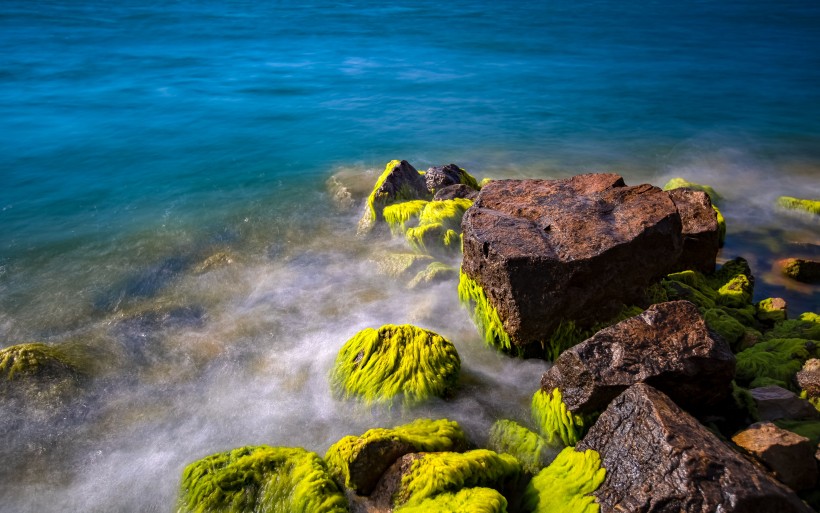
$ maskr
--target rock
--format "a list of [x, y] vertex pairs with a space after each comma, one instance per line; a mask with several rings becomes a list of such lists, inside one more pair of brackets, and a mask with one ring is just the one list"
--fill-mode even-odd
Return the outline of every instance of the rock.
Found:
[[768, 325], [772, 325], [776, 323], [787, 319], [787, 304], [785, 300], [781, 298], [768, 298], [760, 301], [756, 306], [756, 317], [760, 322]]
[[793, 210], [802, 211], [820, 216], [820, 200], [801, 199], [787, 196], [782, 196], [777, 199], [777, 205], [788, 210]]
[[406, 454], [417, 452], [444, 451], [466, 451], [467, 441], [461, 428], [456, 422], [443, 419], [439, 420], [419, 419], [411, 423], [390, 429], [379, 428], [369, 430], [361, 436], [348, 436], [333, 444], [328, 450], [325, 457], [330, 473], [339, 485], [353, 490], [360, 495], [370, 495], [381, 476], [397, 459]]
[[801, 389], [804, 390], [809, 398], [820, 398], [820, 359], [813, 358], [806, 361], [800, 371], [796, 375], [797, 382]]
[[557, 455], [559, 448], [549, 442], [538, 434], [510, 420], [498, 420], [493, 425], [490, 432], [488, 447], [497, 452], [513, 455], [521, 463], [525, 471], [531, 474], [535, 474], [554, 460]]
[[682, 224], [683, 246], [682, 252], [675, 270], [694, 270], [708, 274], [714, 272], [716, 259], [720, 244], [720, 239], [717, 215], [707, 194], [701, 191], [696, 191], [686, 188], [676, 188], [668, 192], [675, 204], [681, 217]]
[[695, 305], [687, 301], [673, 301], [654, 305], [641, 314], [604, 329], [585, 341], [563, 352], [541, 379], [541, 389], [547, 393], [558, 387], [569, 411], [575, 414], [587, 414], [604, 409], [616, 396], [635, 383], [646, 382], [667, 394], [684, 409], [698, 411], [720, 403], [731, 395], [736, 361], [728, 346], [722, 339], [713, 336]]
[[474, 190], [478, 190], [479, 186], [475, 178], [466, 171], [453, 164], [449, 164], [445, 166], [429, 168], [425, 174], [424, 178], [428, 191], [434, 194], [445, 187], [458, 184], [462, 184]]
[[390, 204], [404, 201], [421, 199], [428, 200], [432, 197], [427, 189], [424, 179], [415, 168], [406, 161], [394, 160], [388, 163], [384, 171], [377, 181], [367, 200], [367, 207], [359, 223], [358, 230], [359, 235], [369, 233], [378, 221], [382, 219], [382, 211], [384, 207]]
[[399, 398], [406, 406], [414, 405], [434, 397], [445, 397], [455, 388], [460, 370], [460, 359], [453, 344], [435, 333], [410, 325], [385, 325], [378, 329], [366, 328], [345, 343], [338, 355], [330, 376], [331, 386], [339, 396], [356, 398], [366, 403], [391, 403]]
[[817, 482], [818, 474], [817, 464], [814, 457], [815, 447], [810, 443], [809, 439], [778, 427], [770, 422], [759, 422], [731, 437], [733, 442], [751, 454], [768, 467], [780, 481], [797, 491], [806, 490], [815, 486]]
[[603, 482], [607, 471], [601, 467], [600, 455], [593, 450], [577, 451], [571, 447], [566, 447], [550, 465], [539, 472], [530, 482], [524, 492], [523, 501], [526, 511], [537, 513], [568, 512], [577, 513], [596, 513], [600, 510], [595, 506], [595, 497], [591, 495]]
[[259, 446], [248, 446], [212, 455], [188, 465], [183, 472], [181, 497], [176, 511], [180, 513], [209, 512], [231, 512], [282, 511], [328, 513], [344, 513], [348, 511], [347, 500], [328, 474], [324, 463], [318, 455], [300, 448]]
[[688, 181], [680, 177], [670, 179], [663, 187], [663, 190], [668, 191], [676, 190], [682, 188], [686, 188], [695, 191], [701, 191], [706, 193], [710, 198], [712, 204], [718, 204], [722, 198], [711, 186]]
[[820, 414], [807, 400], [802, 399], [792, 392], [779, 386], [771, 385], [772, 386], [760, 387], [751, 389], [750, 393], [755, 401], [759, 419], [763, 421], [771, 421], [781, 419], [791, 419], [795, 420], [810, 419], [820, 419]]
[[811, 511], [796, 495], [762, 469], [734, 451], [662, 393], [642, 382], [626, 390], [611, 403], [574, 450], [581, 451], [591, 449], [599, 453], [606, 476], [602, 484], [593, 493], [599, 503], [601, 513], [626, 511], [635, 512], [729, 512], [782, 513]]
[[423, 270], [418, 272], [414, 278], [408, 284], [408, 288], [414, 289], [422, 285], [427, 285], [444, 281], [458, 276], [458, 269], [446, 264], [436, 261], [431, 263]]
[[405, 236], [407, 241], [417, 252], [428, 253], [434, 253], [446, 255], [458, 252], [461, 248], [461, 238], [460, 234], [462, 218], [466, 210], [472, 206], [472, 201], [465, 199], [451, 199], [453, 200], [432, 201], [427, 203], [420, 212], [418, 218], [418, 226], [407, 228]]
[[460, 183], [443, 187], [437, 190], [433, 198], [433, 201], [437, 201], [460, 198], [474, 201], [478, 196], [478, 191], [475, 189]]
[[783, 275], [800, 282], [809, 283], [816, 283], [820, 282], [820, 261], [797, 258], [789, 258], [775, 262], [780, 269]]
[[533, 353], [548, 345], [550, 337], [563, 322], [571, 321], [582, 328], [615, 316], [624, 305], [639, 302], [649, 284], [670, 272], [682, 252], [681, 217], [668, 194], [650, 185], [626, 187], [621, 177], [613, 174], [587, 174], [561, 180], [497, 180], [484, 185], [474, 206], [467, 211], [462, 221], [464, 254], [462, 271], [482, 291], [500, 321], [511, 345]]
[[811, 358], [820, 358], [820, 344], [813, 340], [798, 338], [777, 338], [764, 340], [737, 354], [736, 379], [738, 383], [752, 387], [765, 386], [774, 384], [786, 388], [792, 388], [795, 376], [801, 369], [804, 363]]

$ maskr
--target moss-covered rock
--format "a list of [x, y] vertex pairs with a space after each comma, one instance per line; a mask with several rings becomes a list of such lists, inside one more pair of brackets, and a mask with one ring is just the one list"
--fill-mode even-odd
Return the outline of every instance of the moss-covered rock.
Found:
[[457, 198], [448, 200], [428, 202], [420, 212], [418, 226], [406, 230], [406, 238], [409, 244], [416, 250], [424, 253], [431, 252], [437, 252], [453, 253], [461, 250], [461, 220], [465, 212], [472, 204], [471, 200], [464, 198]]
[[[497, 490], [509, 498], [508, 494], [519, 486], [523, 473], [521, 465], [514, 457], [484, 449], [479, 449], [463, 453], [447, 452], [425, 453], [413, 458], [407, 470], [403, 472], [399, 488], [393, 495], [393, 505], [398, 506], [417, 506], [430, 498], [443, 493], [452, 493], [467, 488], [479, 487]], [[406, 455], [407, 459], [415, 455]]]
[[798, 258], [790, 258], [781, 260], [776, 263], [783, 275], [800, 282], [809, 283], [816, 283], [820, 282], [820, 261]]
[[359, 223], [358, 234], [365, 234], [370, 232], [378, 221], [383, 220], [383, 209], [389, 205], [414, 200], [431, 198], [421, 174], [406, 161], [392, 160], [386, 166], [384, 172], [380, 175], [367, 199], [365, 211]]
[[428, 266], [435, 261], [429, 254], [409, 253], [396, 253], [380, 254], [374, 261], [376, 271], [380, 274], [394, 278], [406, 277], [409, 278], [414, 277]]
[[57, 346], [52, 346], [40, 343], [28, 343], [11, 346], [0, 350], [0, 382], [24, 381], [37, 382], [52, 382], [66, 379], [71, 380], [80, 380], [83, 375], [75, 359]]
[[330, 377], [332, 387], [336, 393], [346, 398], [354, 397], [367, 403], [392, 403], [395, 398], [400, 397], [405, 405], [413, 405], [434, 397], [444, 397], [454, 389], [460, 372], [460, 359], [453, 344], [435, 333], [410, 325], [385, 325], [378, 329], [368, 328], [361, 331], [344, 344], [338, 355]]
[[777, 199], [777, 205], [785, 209], [802, 211], [817, 215], [820, 215], [820, 200], [801, 199], [787, 196], [782, 196]]
[[487, 344], [500, 350], [508, 352], [512, 350], [511, 340], [505, 329], [497, 311], [489, 301], [482, 287], [474, 280], [467, 276], [464, 272], [460, 271], [459, 277], [458, 294], [460, 302], [468, 311], [479, 332]]
[[756, 317], [758, 321], [765, 324], [772, 325], [779, 322], [785, 321], [787, 318], [787, 303], [781, 298], [767, 298], [757, 303], [756, 308]]
[[416, 221], [428, 203], [426, 200], [413, 200], [394, 204], [384, 207], [383, 212], [383, 216], [385, 220], [390, 227], [391, 231], [396, 235], [405, 233], [407, 229], [406, 224], [410, 221], [415, 219]]
[[718, 241], [719, 247], [723, 247], [725, 243], [726, 235], [727, 231], [726, 222], [725, 218], [722, 213], [717, 207], [713, 205], [713, 208], [715, 212], [717, 217], [718, 229]]
[[414, 278], [408, 283], [408, 288], [415, 288], [422, 285], [430, 284], [453, 278], [459, 273], [457, 268], [438, 261], [433, 261], [423, 270], [418, 272]]
[[428, 189], [431, 193], [435, 193], [445, 187], [452, 185], [461, 184], [476, 190], [480, 188], [475, 178], [467, 171], [454, 164], [449, 164], [445, 166], [433, 167], [429, 168], [425, 174], [425, 181]]
[[369, 430], [360, 436], [346, 436], [331, 446], [326, 453], [325, 458], [331, 475], [340, 485], [354, 490], [361, 495], [369, 495], [386, 469], [402, 456], [414, 452], [461, 451], [466, 449], [467, 441], [464, 432], [456, 422], [443, 419], [439, 420], [419, 419], [411, 423], [393, 428], [378, 428]]
[[713, 204], [719, 204], [722, 198], [711, 186], [690, 182], [681, 177], [671, 178], [662, 188], [666, 191], [680, 188], [688, 188], [693, 190], [702, 191], [709, 195], [710, 199]]
[[417, 504], [401, 506], [393, 511], [396, 513], [506, 513], [508, 503], [505, 497], [497, 491], [490, 488], [477, 487], [463, 489], [455, 493], [443, 493], [424, 500]]
[[549, 392], [539, 389], [533, 396], [531, 404], [531, 411], [532, 417], [542, 436], [551, 444], [562, 443], [567, 446], [573, 446], [580, 440], [589, 424], [588, 420], [584, 416], [573, 414], [563, 401], [560, 390], [556, 388]]
[[598, 513], [600, 508], [592, 494], [604, 481], [607, 471], [601, 467], [601, 458], [596, 451], [589, 449], [581, 453], [568, 446], [556, 458], [551, 464], [536, 475], [529, 484], [524, 495], [524, 503], [527, 510], [536, 513]]
[[763, 337], [765, 340], [787, 338], [800, 338], [820, 342], [820, 314], [809, 312], [805, 312], [795, 319], [791, 319], [776, 323], [772, 329], [764, 333]]
[[820, 345], [811, 340], [798, 338], [790, 339], [769, 339], [761, 342], [737, 354], [736, 378], [738, 382], [752, 388], [761, 386], [776, 385], [796, 391], [795, 375], [809, 358], [820, 357]]
[[532, 431], [511, 420], [498, 420], [493, 425], [490, 432], [488, 447], [494, 451], [511, 455], [518, 459], [525, 471], [531, 474], [535, 474], [550, 463], [554, 459], [557, 449], [555, 444], [551, 444], [544, 438]]
[[317, 454], [298, 448], [259, 446], [248, 446], [212, 455], [188, 465], [183, 473], [178, 513], [342, 513], [348, 511], [347, 500], [330, 477], [322, 460]]

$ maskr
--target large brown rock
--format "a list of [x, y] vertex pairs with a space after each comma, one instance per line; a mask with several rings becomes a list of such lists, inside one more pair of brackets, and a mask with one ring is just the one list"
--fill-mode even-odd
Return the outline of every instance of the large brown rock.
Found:
[[633, 304], [641, 298], [645, 287], [674, 268], [682, 249], [681, 219], [675, 204], [667, 193], [650, 185], [627, 187], [620, 176], [612, 174], [588, 174], [560, 180], [494, 180], [483, 187], [474, 205], [466, 212], [462, 222], [464, 255], [462, 271], [483, 289], [491, 306], [495, 308], [513, 345], [523, 348], [543, 346], [563, 320], [572, 320], [581, 328], [609, 318], [619, 311], [624, 303]]
[[754, 464], [729, 447], [663, 394], [647, 384], [640, 383], [632, 386], [615, 399], [576, 447], [578, 451], [593, 449], [600, 454], [606, 477], [602, 485], [593, 493], [600, 505], [601, 512], [664, 512], [709, 513], [713, 512], [786, 513], [811, 511], [793, 492], [777, 481], [758, 465]]
[[731, 438], [733, 442], [751, 454], [768, 467], [780, 481], [797, 491], [813, 488], [817, 483], [818, 473], [816, 461], [814, 456], [815, 448], [809, 439], [781, 428], [770, 422], [759, 422], [738, 433]]
[[654, 305], [641, 314], [604, 329], [585, 341], [563, 352], [553, 365], [542, 377], [541, 386], [547, 393], [558, 387], [568, 409], [577, 414], [590, 413], [603, 409], [619, 394], [635, 383], [646, 382], [667, 394], [684, 409], [695, 411], [718, 404], [732, 394], [731, 384], [735, 370], [735, 358], [726, 342], [711, 333], [696, 306], [688, 301], [674, 301]]
[[715, 271], [716, 258], [720, 244], [720, 240], [717, 216], [708, 194], [686, 188], [679, 188], [668, 191], [680, 214], [682, 222], [683, 248], [676, 270], [696, 270], [707, 275]]

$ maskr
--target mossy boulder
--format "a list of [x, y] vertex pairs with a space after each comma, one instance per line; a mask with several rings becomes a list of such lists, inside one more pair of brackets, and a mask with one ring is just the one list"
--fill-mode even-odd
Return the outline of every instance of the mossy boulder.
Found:
[[663, 190], [670, 191], [675, 189], [684, 188], [705, 192], [709, 197], [713, 204], [719, 204], [723, 197], [717, 193], [714, 188], [708, 185], [705, 185], [692, 182], [680, 177], [670, 179], [663, 187]]
[[332, 476], [341, 486], [352, 489], [360, 495], [369, 495], [382, 475], [397, 459], [406, 454], [417, 452], [450, 451], [464, 451], [468, 445], [465, 434], [456, 422], [444, 419], [438, 420], [418, 419], [411, 423], [393, 428], [378, 428], [369, 430], [360, 436], [346, 436], [331, 446], [324, 457]]
[[601, 509], [592, 495], [604, 481], [607, 471], [601, 467], [601, 458], [595, 450], [578, 451], [567, 446], [550, 465], [539, 472], [531, 481], [524, 494], [524, 503], [527, 510], [536, 513], [597, 513]]
[[460, 184], [475, 190], [480, 189], [478, 182], [470, 173], [456, 165], [452, 163], [444, 166], [438, 166], [429, 168], [425, 174], [424, 178], [429, 192], [434, 194], [441, 189], [448, 186]]
[[777, 199], [777, 205], [785, 209], [790, 210], [802, 211], [816, 215], [820, 215], [820, 200], [801, 199], [787, 196], [782, 196]]
[[573, 413], [563, 401], [560, 389], [556, 388], [549, 391], [539, 389], [533, 396], [531, 403], [531, 410], [532, 418], [542, 436], [552, 445], [561, 443], [566, 446], [574, 446], [581, 438], [593, 420], [588, 416]]
[[359, 235], [369, 233], [379, 220], [383, 220], [383, 209], [390, 204], [420, 199], [427, 200], [433, 196], [428, 192], [423, 176], [411, 165], [406, 161], [393, 160], [387, 164], [384, 171], [379, 177], [367, 199], [365, 211], [359, 223], [358, 230]]
[[764, 324], [772, 325], [787, 319], [787, 304], [785, 300], [781, 298], [767, 298], [757, 303], [756, 308], [756, 316], [757, 320]]
[[401, 506], [395, 509], [393, 513], [506, 513], [508, 503], [505, 497], [496, 490], [489, 488], [476, 487], [463, 489], [455, 493], [442, 493], [431, 498], [425, 499], [417, 504]]
[[447, 200], [432, 201], [425, 204], [418, 217], [418, 226], [407, 229], [405, 235], [408, 242], [414, 249], [423, 253], [456, 253], [461, 251], [461, 220], [467, 209], [473, 204], [472, 200], [461, 198]]
[[776, 263], [783, 275], [800, 282], [809, 283], [816, 283], [820, 282], [820, 261], [800, 258], [790, 258], [781, 260]]
[[454, 278], [458, 275], [459, 271], [457, 268], [438, 261], [433, 261], [423, 270], [418, 272], [414, 278], [408, 284], [408, 288], [412, 289], [423, 285], [427, 285]]
[[496, 452], [510, 454], [520, 461], [524, 470], [531, 474], [535, 474], [551, 462], [555, 458], [558, 448], [555, 444], [550, 444], [547, 439], [511, 420], [498, 420], [493, 425], [490, 431], [488, 447]]
[[460, 372], [460, 359], [454, 345], [436, 333], [411, 325], [385, 325], [378, 329], [369, 328], [362, 330], [344, 344], [338, 355], [330, 376], [331, 386], [337, 394], [346, 398], [355, 398], [367, 403], [391, 403], [398, 398], [407, 406], [412, 406], [434, 397], [445, 397], [455, 388]]
[[38, 382], [51, 383], [55, 381], [70, 380], [75, 381], [80, 380], [83, 376], [74, 358], [56, 346], [39, 343], [27, 343], [11, 346], [0, 350], [0, 382]]
[[328, 473], [324, 463], [318, 455], [300, 448], [262, 446], [244, 447], [206, 457], [187, 466], [183, 473], [178, 513], [343, 513], [348, 511], [348, 502]]

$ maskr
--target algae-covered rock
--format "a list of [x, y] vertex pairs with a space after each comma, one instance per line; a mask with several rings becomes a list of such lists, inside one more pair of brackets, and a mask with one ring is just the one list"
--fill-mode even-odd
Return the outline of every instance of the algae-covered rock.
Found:
[[787, 196], [782, 196], [777, 199], [777, 205], [785, 209], [802, 211], [817, 215], [820, 215], [820, 200], [801, 199]]
[[442, 188], [453, 185], [461, 184], [476, 190], [480, 188], [475, 178], [465, 170], [452, 163], [447, 165], [438, 167], [432, 167], [427, 170], [424, 177], [428, 191], [434, 194]]
[[769, 339], [761, 342], [737, 354], [737, 365], [736, 378], [739, 383], [748, 385], [752, 387], [776, 385], [793, 390], [797, 387], [794, 380], [797, 373], [808, 359], [820, 357], [820, 345], [811, 340], [798, 338], [788, 339]]
[[417, 222], [419, 216], [429, 201], [423, 200], [413, 200], [385, 206], [383, 210], [383, 216], [385, 221], [390, 227], [391, 231], [395, 234], [404, 234], [407, 229], [406, 224], [413, 219]]
[[549, 391], [539, 389], [533, 396], [531, 403], [531, 411], [532, 417], [542, 436], [551, 444], [562, 443], [567, 446], [573, 446], [581, 439], [587, 427], [591, 424], [590, 416], [573, 413], [563, 401], [561, 391], [556, 388]]
[[380, 274], [395, 278], [406, 276], [409, 277], [414, 276], [421, 272], [430, 264], [434, 262], [433, 257], [417, 253], [390, 253], [379, 255], [374, 261], [376, 271]]
[[83, 375], [73, 358], [58, 347], [39, 343], [27, 343], [11, 346], [0, 350], [0, 384], [6, 385], [10, 382], [51, 383], [65, 380], [74, 381], [80, 380]]
[[761, 323], [770, 324], [770, 325], [787, 319], [787, 304], [785, 300], [781, 298], [767, 298], [757, 303], [756, 308], [756, 317]]
[[710, 185], [704, 185], [688, 181], [680, 177], [676, 177], [668, 181], [663, 187], [663, 191], [670, 191], [675, 189], [684, 188], [692, 189], [692, 190], [705, 192], [709, 197], [713, 204], [719, 204], [722, 198]]
[[805, 312], [796, 318], [783, 321], [775, 324], [775, 326], [764, 334], [764, 339], [795, 338], [800, 338], [820, 342], [820, 314], [809, 312]]
[[523, 473], [521, 465], [514, 457], [484, 449], [479, 449], [463, 453], [447, 452], [438, 452], [418, 454], [407, 454], [400, 459], [387, 471], [372, 496], [395, 507], [404, 506], [418, 506], [428, 499], [444, 493], [453, 493], [464, 489], [476, 487], [496, 489], [510, 501], [521, 484]]
[[597, 513], [600, 509], [592, 493], [601, 485], [606, 475], [606, 469], [602, 468], [599, 454], [593, 450], [579, 451], [567, 446], [550, 465], [539, 472], [531, 481], [524, 494], [524, 503], [527, 510], [536, 513]]
[[520, 461], [524, 470], [533, 475], [549, 464], [555, 457], [558, 449], [555, 444], [550, 444], [547, 439], [511, 420], [498, 420], [493, 425], [490, 432], [488, 447], [496, 452], [510, 454]]
[[412, 289], [422, 285], [430, 284], [446, 280], [457, 276], [459, 272], [457, 268], [437, 261], [431, 263], [423, 270], [418, 272], [414, 278], [408, 283], [408, 288]]
[[262, 446], [244, 447], [212, 455], [188, 465], [183, 473], [178, 513], [343, 513], [348, 511], [347, 501], [328, 473], [324, 463], [318, 455], [300, 448]]
[[779, 260], [776, 264], [780, 269], [783, 275], [800, 282], [809, 283], [816, 283], [820, 282], [820, 261], [798, 258], [789, 258], [787, 259]]
[[385, 206], [395, 203], [412, 200], [425, 199], [430, 199], [431, 195], [427, 190], [424, 179], [421, 174], [406, 161], [393, 160], [388, 163], [384, 171], [379, 177], [372, 191], [367, 199], [365, 211], [359, 223], [358, 234], [365, 234], [370, 232], [376, 223], [383, 218], [382, 212]]
[[369, 495], [384, 472], [400, 457], [413, 452], [462, 451], [466, 449], [467, 443], [464, 432], [456, 422], [443, 419], [439, 420], [419, 419], [411, 423], [393, 428], [378, 428], [369, 430], [360, 436], [346, 436], [331, 446], [325, 456], [330, 473], [340, 485], [354, 490], [360, 495]]
[[445, 397], [454, 389], [460, 372], [460, 359], [453, 344], [435, 333], [410, 325], [385, 325], [378, 329], [368, 328], [359, 332], [341, 348], [330, 376], [331, 385], [335, 392], [344, 397], [354, 397], [367, 403], [392, 403], [395, 398], [400, 398], [406, 406], [413, 405], [434, 397]]
[[406, 238], [409, 244], [417, 250], [424, 253], [433, 252], [440, 252], [453, 253], [461, 250], [461, 220], [466, 210], [473, 204], [470, 199], [457, 198], [452, 200], [434, 201], [426, 203], [419, 215], [418, 226], [406, 230]]
[[508, 503], [505, 497], [497, 491], [490, 488], [477, 487], [463, 489], [455, 493], [443, 493], [424, 500], [417, 504], [401, 506], [395, 509], [393, 513], [506, 513]]

